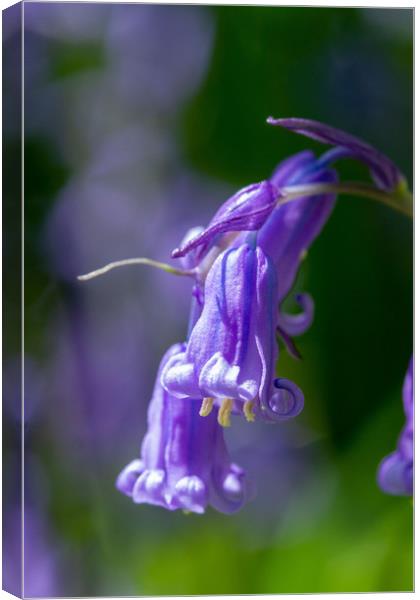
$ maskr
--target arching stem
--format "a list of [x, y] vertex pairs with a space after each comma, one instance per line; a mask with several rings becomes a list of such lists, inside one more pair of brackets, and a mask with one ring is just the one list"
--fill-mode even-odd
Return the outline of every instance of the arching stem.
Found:
[[281, 195], [278, 201], [278, 205], [282, 205], [297, 199], [305, 197], [327, 194], [343, 194], [366, 197], [372, 199], [385, 205], [411, 218], [413, 217], [413, 196], [405, 185], [400, 185], [394, 192], [389, 193], [367, 184], [353, 182], [335, 183], [314, 183], [290, 186], [281, 189]]

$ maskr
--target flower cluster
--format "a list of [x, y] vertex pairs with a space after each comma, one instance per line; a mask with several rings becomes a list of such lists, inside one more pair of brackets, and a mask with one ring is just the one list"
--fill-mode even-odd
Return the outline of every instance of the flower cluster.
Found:
[[[362, 188], [375, 199], [385, 197], [390, 204], [405, 190], [404, 178], [392, 162], [366, 143], [343, 132], [317, 122], [301, 119], [269, 119], [269, 125], [281, 126], [334, 147], [318, 157], [311, 151], [303, 151], [282, 161], [267, 180], [247, 186], [236, 193], [219, 208], [207, 227], [191, 230], [171, 256], [181, 260], [181, 268], [171, 271], [193, 277], [191, 316], [186, 340], [171, 347], [161, 361], [148, 415], [148, 430], [139, 456], [123, 470], [117, 479], [117, 488], [137, 503], [152, 503], [171, 510], [180, 509], [201, 514], [209, 504], [220, 511], [229, 513], [238, 510], [247, 499], [248, 484], [244, 471], [230, 460], [224, 439], [224, 429], [231, 424], [231, 415], [243, 415], [247, 421], [279, 422], [297, 416], [304, 407], [304, 395], [295, 383], [276, 376], [280, 337], [289, 353], [298, 355], [293, 338], [305, 332], [313, 321], [314, 303], [309, 294], [300, 294], [295, 299], [302, 309], [299, 315], [287, 315], [283, 309], [283, 302], [290, 292], [303, 256], [328, 221], [339, 193], [349, 191], [349, 187], [341, 184], [333, 163], [344, 158], [356, 159], [368, 166], [373, 186]], [[408, 492], [412, 461], [412, 449], [407, 448], [412, 432], [412, 412], [407, 408], [409, 391], [404, 391], [408, 423], [401, 438], [398, 451], [386, 459], [381, 468], [380, 482], [385, 491]], [[350, 191], [358, 193], [357, 183]]]

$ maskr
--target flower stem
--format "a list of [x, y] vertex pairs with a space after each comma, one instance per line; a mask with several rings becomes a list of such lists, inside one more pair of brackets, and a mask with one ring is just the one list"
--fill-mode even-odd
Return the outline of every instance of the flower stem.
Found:
[[86, 281], [102, 275], [114, 269], [122, 266], [135, 265], [148, 265], [179, 276], [193, 276], [195, 272], [175, 268], [168, 264], [146, 258], [131, 258], [112, 262], [96, 270], [83, 275], [78, 276], [77, 279], [81, 281]]
[[367, 184], [352, 182], [345, 182], [336, 184], [324, 183], [314, 183], [298, 185], [282, 188], [278, 204], [281, 205], [306, 196], [315, 196], [323, 194], [343, 194], [366, 197], [381, 203], [413, 219], [413, 196], [404, 183], [397, 187], [395, 191], [389, 193]]

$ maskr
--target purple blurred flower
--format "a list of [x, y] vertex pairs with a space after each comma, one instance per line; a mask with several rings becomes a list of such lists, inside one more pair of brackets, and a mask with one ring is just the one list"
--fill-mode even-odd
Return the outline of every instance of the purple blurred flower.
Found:
[[196, 90], [206, 72], [213, 44], [213, 22], [207, 7], [187, 6], [141, 5], [117, 5], [113, 7], [107, 39], [107, 55], [114, 77], [116, 88], [127, 106], [136, 110], [141, 109], [165, 118], [174, 113]]
[[49, 415], [51, 419], [51, 429], [57, 437], [57, 446], [63, 449], [66, 458], [81, 463], [79, 475], [89, 474], [91, 466], [84, 457], [87, 452], [93, 461], [99, 459], [105, 463], [115, 459], [116, 448], [108, 442], [113, 438], [119, 452], [123, 452], [130, 435], [134, 434], [141, 421], [142, 414], [146, 413], [146, 406], [140, 402], [142, 389], [152, 385], [149, 372], [159, 349], [150, 342], [146, 353], [143, 341], [146, 337], [138, 317], [138, 305], [124, 300], [122, 312], [113, 310], [115, 304], [108, 309], [87, 295], [82, 297], [73, 291], [71, 299], [53, 322], [50, 329], [50, 344], [52, 355], [50, 361], [48, 385], [46, 390], [49, 400]]
[[[8, 357], [4, 360], [3, 373], [3, 390], [4, 414], [11, 418], [14, 423], [20, 423], [22, 416], [22, 357], [18, 356]], [[39, 416], [40, 408], [45, 395], [46, 384], [44, 371], [34, 358], [30, 355], [24, 355], [24, 362], [25, 389], [24, 406], [24, 418], [26, 423]]]
[[378, 474], [378, 482], [383, 491], [390, 494], [397, 495], [412, 495], [413, 491], [413, 429], [414, 425], [413, 404], [413, 358], [411, 358], [403, 386], [403, 405], [406, 418], [406, 422], [399, 438], [396, 451], [384, 458], [379, 467]]
[[204, 419], [198, 414], [197, 401], [173, 398], [162, 386], [160, 380], [163, 369], [171, 358], [185, 348], [182, 344], [176, 344], [169, 349], [161, 361], [153, 394], [148, 413], [148, 431], [142, 445], [141, 458], [133, 461], [120, 473], [116, 484], [118, 489], [132, 498], [135, 503], [147, 503], [161, 506], [170, 510], [182, 509], [202, 514], [209, 504], [221, 512], [232, 513], [241, 508], [246, 498], [245, 474], [238, 466], [230, 462], [223, 436], [223, 431], [218, 425], [215, 415], [210, 415], [209, 419]]
[[35, 2], [24, 6], [25, 21], [25, 27], [46, 37], [74, 43], [81, 43], [89, 41], [102, 39], [110, 13], [110, 7], [106, 5], [92, 4], [93, 3], [68, 5], [64, 3], [54, 2], [49, 3]]
[[51, 534], [47, 525], [46, 517], [33, 506], [26, 505], [24, 512], [24, 561], [22, 570], [22, 539], [21, 533], [22, 513], [18, 504], [14, 507], [10, 506], [6, 508], [4, 516], [3, 545], [3, 589], [15, 595], [22, 596], [22, 571], [25, 597], [58, 597], [62, 592], [62, 565], [60, 564], [61, 550], [57, 541]]
[[329, 162], [343, 158], [352, 158], [361, 161], [369, 167], [373, 180], [378, 187], [387, 191], [393, 191], [403, 180], [403, 176], [393, 162], [386, 156], [362, 140], [343, 131], [313, 120], [297, 118], [289, 118], [277, 119], [270, 117], [266, 120], [270, 125], [280, 126], [306, 136], [319, 142], [336, 146], [333, 150], [325, 155], [325, 159]]
[[224, 426], [229, 425], [230, 411], [243, 411], [248, 420], [254, 420], [255, 414], [268, 420], [282, 420], [297, 415], [303, 407], [303, 395], [297, 387], [285, 380], [274, 380], [277, 345], [275, 341], [277, 301], [276, 295], [277, 283], [276, 272], [270, 258], [251, 240], [236, 247], [229, 248], [218, 257], [211, 268], [205, 281], [203, 310], [191, 333], [186, 348], [171, 357], [162, 373], [163, 386], [173, 395], [180, 398], [204, 398], [201, 414], [208, 415], [214, 401], [219, 405], [218, 422]]
[[[73, 282], [79, 274], [89, 269], [90, 265], [100, 264], [112, 258], [124, 258], [138, 252], [139, 245], [138, 224], [145, 219], [145, 214], [135, 195], [117, 186], [100, 181], [81, 178], [72, 179], [61, 191], [56, 200], [45, 226], [45, 247], [51, 267], [60, 278]], [[157, 217], [159, 227], [162, 221]]]

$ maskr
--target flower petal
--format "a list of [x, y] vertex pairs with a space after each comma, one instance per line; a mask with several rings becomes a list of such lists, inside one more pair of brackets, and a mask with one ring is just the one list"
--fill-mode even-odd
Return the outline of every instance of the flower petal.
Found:
[[[285, 204], [277, 206], [257, 234], [257, 240], [262, 249], [273, 261], [277, 269], [278, 287], [278, 298], [281, 303], [292, 287], [302, 260], [302, 253], [307, 250], [322, 230], [331, 214], [335, 204], [335, 194], [325, 194], [314, 196], [306, 196]], [[302, 183], [333, 183], [337, 181], [337, 175], [334, 170], [310, 168], [309, 164], [297, 182]]]
[[176, 508], [181, 508], [188, 511], [203, 514], [208, 503], [208, 495], [207, 488], [202, 479], [194, 475], [184, 477], [176, 483], [174, 493], [171, 499], [171, 505]]
[[413, 493], [412, 464], [405, 461], [398, 452], [395, 452], [384, 458], [379, 467], [378, 476], [378, 484], [385, 492], [394, 495], [410, 495]]
[[369, 167], [373, 179], [378, 187], [385, 190], [392, 191], [403, 178], [400, 172], [394, 163], [386, 156], [364, 141], [339, 129], [330, 126], [313, 120], [297, 118], [290, 118], [276, 119], [270, 116], [266, 121], [271, 125], [280, 126], [325, 144], [330, 144], [335, 146], [344, 147], [348, 152], [347, 156], [354, 158], [361, 161]]
[[308, 170], [314, 170], [317, 166], [317, 160], [313, 152], [308, 150], [305, 150], [291, 156], [279, 163], [270, 178], [271, 183], [278, 188], [286, 186], [290, 186], [302, 180], [302, 175], [307, 174]]
[[136, 459], [131, 462], [122, 470], [117, 479], [116, 484], [117, 489], [121, 492], [128, 496], [132, 495], [133, 488], [137, 480], [141, 473], [144, 469], [144, 463], [140, 459]]
[[241, 411], [245, 402], [258, 401], [258, 396], [266, 378], [272, 385], [277, 347], [275, 340], [275, 331], [277, 315], [277, 301], [276, 297], [277, 283], [275, 268], [270, 260], [252, 239], [237, 247], [229, 248], [216, 259], [207, 276], [205, 284], [203, 309], [190, 334], [185, 354], [170, 359], [162, 376], [162, 385], [173, 395], [180, 397], [207, 397], [215, 399], [219, 405], [226, 399], [234, 400], [233, 409]]
[[[192, 240], [198, 237], [202, 234], [204, 230], [204, 226], [198, 226], [191, 228], [187, 231], [182, 240], [180, 246], [182, 248], [188, 244]], [[187, 256], [183, 256], [181, 259], [181, 265], [183, 269], [193, 269], [197, 262], [197, 257], [194, 253]]]
[[196, 248], [201, 247], [197, 260], [202, 258], [218, 234], [234, 231], [250, 231], [259, 229], [274, 208], [277, 195], [277, 190], [268, 180], [260, 183], [249, 185], [238, 192], [224, 203], [217, 212], [206, 229], [188, 240], [172, 252], [172, 258], [182, 257]]
[[300, 388], [290, 380], [283, 378], [277, 378], [274, 382], [275, 391], [271, 393], [268, 399], [268, 403], [264, 407], [264, 411], [263, 415], [267, 420], [274, 421], [284, 421], [296, 417], [303, 410], [304, 404], [304, 395]]
[[240, 365], [230, 365], [220, 352], [216, 352], [204, 365], [201, 370], [199, 380], [199, 385], [203, 396], [209, 396], [221, 399], [234, 397], [244, 401], [252, 400], [256, 397], [258, 390], [257, 382], [253, 379], [247, 379], [239, 383], [237, 382], [240, 375]]
[[387, 493], [398, 495], [411, 495], [413, 492], [413, 460], [414, 456], [413, 435], [413, 430], [414, 426], [413, 419], [413, 358], [411, 358], [403, 385], [403, 399], [404, 409], [406, 416], [406, 422], [399, 437], [396, 451], [384, 458], [379, 467], [377, 476], [379, 486]]
[[303, 334], [312, 324], [314, 316], [314, 302], [310, 294], [297, 294], [295, 297], [296, 302], [302, 309], [301, 313], [297, 315], [292, 315], [280, 312], [278, 322], [280, 330], [291, 336], [297, 336]]
[[411, 357], [407, 371], [403, 386], [403, 401], [405, 413], [407, 417], [412, 419], [413, 415], [413, 357]]
[[132, 493], [132, 498], [135, 503], [147, 503], [167, 507], [167, 503], [164, 496], [165, 480], [165, 471], [161, 469], [146, 469], [138, 478], [134, 486]]
[[196, 375], [194, 363], [189, 361], [186, 352], [181, 352], [169, 360], [162, 371], [161, 380], [161, 384], [167, 392], [176, 398], [184, 398], [189, 397], [200, 398], [201, 392], [198, 383], [198, 378]]
[[217, 411], [212, 411], [205, 417], [200, 416], [200, 398], [177, 398], [170, 394], [162, 387], [161, 380], [162, 373], [167, 363], [175, 357], [178, 362], [185, 345], [178, 344], [171, 347], [161, 361], [150, 407], [148, 413], [148, 430], [141, 448], [141, 458], [131, 462], [122, 472], [117, 481], [118, 489], [131, 497], [135, 503], [147, 503], [160, 506], [170, 510], [182, 509], [201, 514], [210, 505], [222, 512], [230, 513], [240, 509], [246, 499], [245, 473], [230, 461], [223, 435], [223, 430], [218, 423]]

